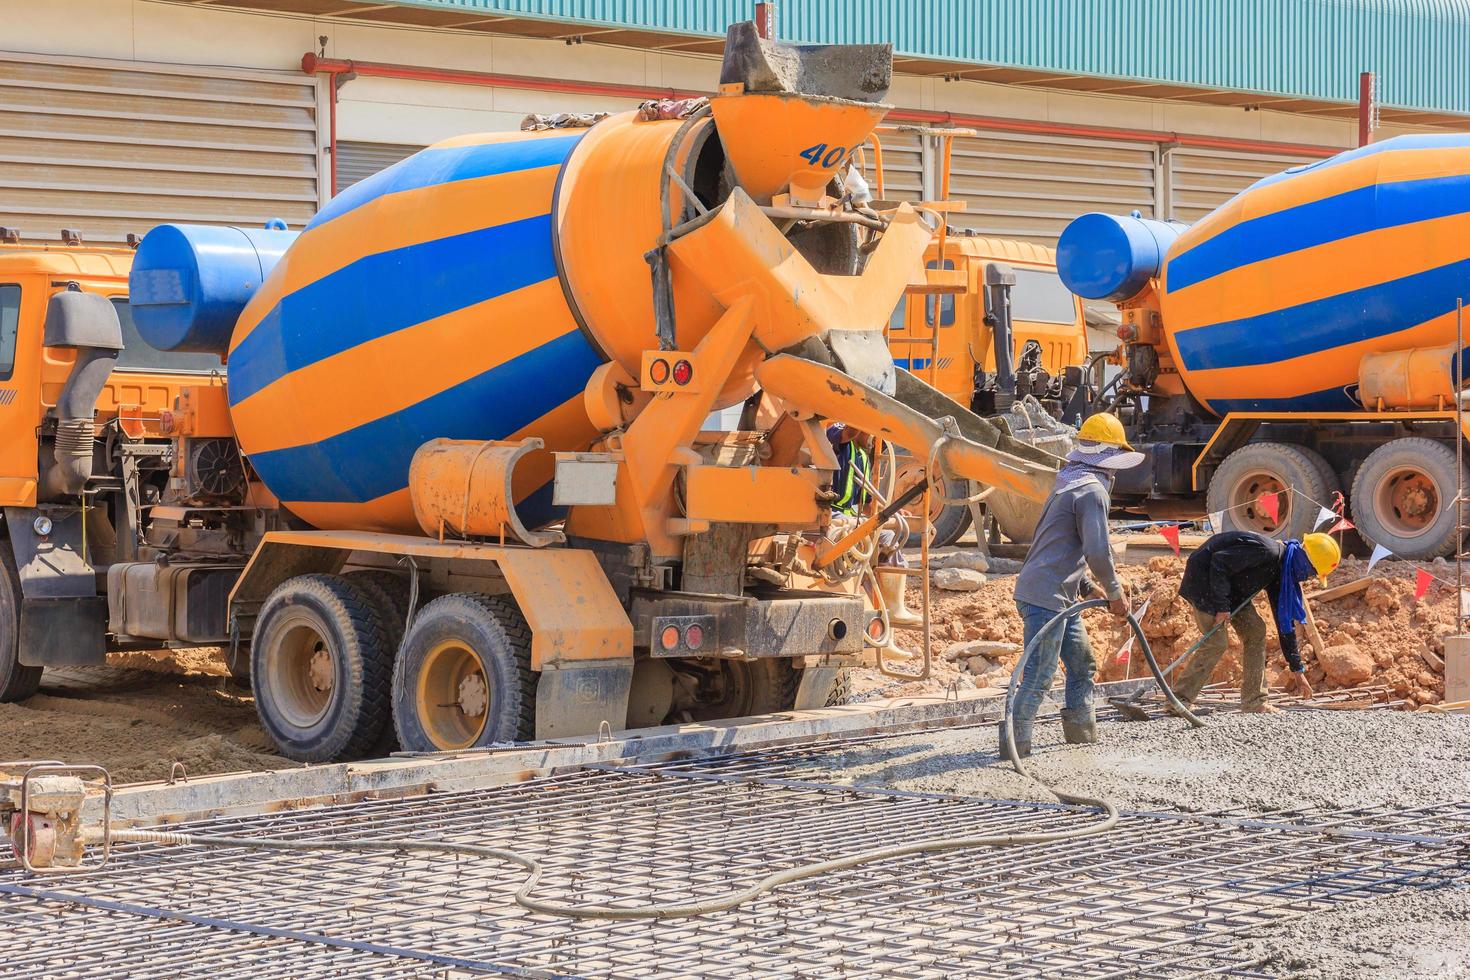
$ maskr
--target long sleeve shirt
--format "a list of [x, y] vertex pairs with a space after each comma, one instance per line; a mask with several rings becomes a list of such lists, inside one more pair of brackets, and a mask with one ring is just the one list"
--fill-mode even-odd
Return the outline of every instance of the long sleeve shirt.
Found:
[[1099, 481], [1090, 479], [1053, 493], [1044, 508], [1025, 562], [1018, 576], [1014, 593], [1016, 600], [1059, 612], [1076, 603], [1081, 582], [1087, 569], [1108, 599], [1122, 598], [1123, 591], [1115, 569], [1108, 531], [1109, 493]]
[[1282, 653], [1293, 672], [1304, 670], [1293, 624], [1283, 624], [1277, 600], [1281, 585], [1283, 542], [1266, 536], [1248, 531], [1231, 531], [1213, 535], [1188, 558], [1179, 594], [1201, 611], [1209, 614], [1230, 613], [1264, 589], [1277, 627]]

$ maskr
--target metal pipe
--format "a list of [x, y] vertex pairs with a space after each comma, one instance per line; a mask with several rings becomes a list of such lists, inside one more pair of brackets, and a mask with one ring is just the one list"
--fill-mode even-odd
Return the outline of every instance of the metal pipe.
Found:
[[[915, 109], [900, 108], [887, 113], [887, 120], [960, 126], [996, 132], [1016, 132], [1155, 143], [1176, 143], [1182, 146], [1327, 158], [1341, 151], [1341, 147], [1221, 137], [1191, 136], [1174, 132], [1087, 125], [1055, 123]], [[711, 94], [703, 91], [451, 69], [429, 68], [397, 64], [323, 58], [309, 51], [302, 59], [302, 70], [309, 74], [337, 74], [351, 72], [366, 76], [475, 85], [641, 100], [695, 98]]]
[[1372, 142], [1373, 132], [1376, 127], [1377, 107], [1375, 97], [1375, 76], [1373, 72], [1367, 71], [1359, 73], [1358, 123], [1358, 146], [1365, 146]]
[[869, 134], [869, 140], [873, 148], [875, 180], [874, 189], [874, 195], [879, 200], [885, 200], [885, 180], [881, 140], [875, 132]]

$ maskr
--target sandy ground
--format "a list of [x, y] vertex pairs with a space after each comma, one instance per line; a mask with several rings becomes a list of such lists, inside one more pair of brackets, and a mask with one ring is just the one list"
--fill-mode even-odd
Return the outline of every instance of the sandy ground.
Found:
[[[295, 765], [276, 755], [257, 722], [250, 692], [223, 678], [223, 663], [197, 650], [178, 660], [165, 654], [156, 659], [133, 653], [117, 658], [133, 667], [55, 668], [46, 672], [40, 693], [22, 703], [0, 705], [0, 754], [7, 758], [47, 759], [104, 765], [118, 784], [214, 773], [281, 768]], [[186, 661], [193, 664], [193, 674], [174, 674]]]

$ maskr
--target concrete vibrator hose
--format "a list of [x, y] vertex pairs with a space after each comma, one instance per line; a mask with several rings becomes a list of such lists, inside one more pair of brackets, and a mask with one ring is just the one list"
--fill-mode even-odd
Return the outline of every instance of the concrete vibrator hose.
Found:
[[[1062, 792], [1030, 773], [1014, 750], [1013, 720], [1016, 686], [1040, 640], [1072, 613], [1108, 604], [1106, 599], [1093, 599], [1076, 604], [1052, 618], [1023, 650], [1013, 673], [1006, 697], [1005, 720], [1007, 754], [1017, 772], [1047, 788], [1060, 802], [1102, 810], [1103, 820], [1065, 831], [929, 838], [906, 844], [866, 850], [824, 861], [808, 863], [773, 873], [746, 887], [733, 888], [698, 901], [628, 907], [538, 899], [532, 896], [545, 872], [541, 859], [513, 850], [488, 846], [409, 838], [366, 840], [286, 840], [116, 828], [109, 833], [113, 842], [143, 842], [183, 846], [225, 847], [290, 852], [330, 851], [419, 853], [501, 860], [526, 870], [527, 876], [512, 898], [529, 912], [581, 919], [624, 920], [674, 919], [710, 914], [733, 909], [787, 884], [872, 863], [914, 855], [981, 848], [1053, 843], [1104, 833], [1115, 827], [1120, 818], [1118, 807], [1111, 801]], [[1133, 613], [1126, 618], [1138, 640], [1151, 671], [1171, 707], [1194, 727], [1205, 726], [1172, 692]], [[1218, 624], [1195, 644], [1195, 648], [1219, 628]], [[91, 835], [101, 840], [100, 829]]]

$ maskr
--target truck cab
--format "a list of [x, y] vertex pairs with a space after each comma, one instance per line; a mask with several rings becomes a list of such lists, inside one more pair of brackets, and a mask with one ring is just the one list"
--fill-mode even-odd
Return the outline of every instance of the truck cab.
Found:
[[1065, 287], [1057, 273], [1054, 250], [1038, 244], [962, 233], [948, 235], [942, 250], [937, 239], [925, 256], [928, 269], [962, 270], [965, 284], [963, 292], [906, 296], [894, 312], [889, 340], [895, 362], [978, 414], [989, 415], [1009, 408], [998, 389], [995, 296], [997, 283], [989, 282], [1008, 269], [1015, 279], [1009, 287], [1011, 329], [1010, 362], [1017, 379], [1015, 398], [1031, 394], [1059, 414], [1066, 367], [1081, 365], [1087, 356], [1087, 337], [1082, 302]]
[[[1082, 301], [1067, 289], [1057, 273], [1055, 251], [1039, 244], [959, 232], [935, 240], [924, 257], [927, 269], [956, 271], [962, 286], [950, 292], [910, 292], [897, 306], [890, 321], [889, 344], [894, 362], [960, 405], [984, 417], [1010, 412], [1012, 404], [1031, 395], [1052, 418], [1077, 423], [1070, 415], [1089, 349]], [[951, 502], [971, 493], [962, 481], [951, 480], [944, 493], [932, 495], [930, 517], [936, 546], [954, 543], [973, 522], [970, 508]], [[1034, 515], [1014, 513], [1006, 506], [990, 508], [1001, 527], [1012, 539], [1028, 539]], [[922, 478], [922, 460], [901, 460], [897, 486], [905, 488]], [[1009, 332], [1010, 342], [997, 345], [997, 336]]]
[[[14, 230], [0, 229], [0, 507], [5, 508], [0, 558], [0, 702], [25, 698], [36, 690], [44, 664], [101, 663], [106, 651], [107, 609], [104, 572], [130, 537], [119, 533], [129, 510], [113, 448], [122, 441], [148, 448], [139, 458], [145, 473], [132, 509], [133, 516], [166, 488], [173, 456], [164, 427], [185, 387], [223, 389], [222, 365], [214, 355], [162, 352], [144, 343], [133, 328], [127, 293], [133, 253], [129, 248], [89, 246], [70, 234], [53, 244], [21, 243]], [[90, 463], [82, 493], [65, 499], [47, 492], [47, 471], [57, 463], [58, 407], [89, 351], [83, 344], [51, 344], [57, 324], [46, 322], [59, 293], [86, 293], [106, 301], [92, 306], [116, 332], [120, 349], [109, 351], [84, 392], [74, 384], [72, 394], [90, 402], [95, 391]], [[83, 430], [77, 455], [85, 459], [87, 446]]]

